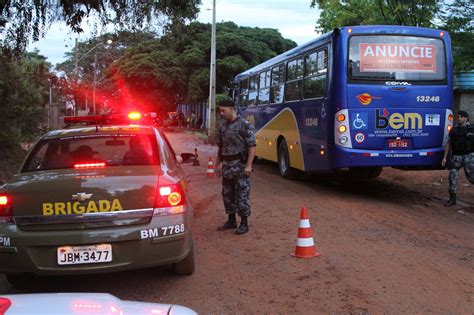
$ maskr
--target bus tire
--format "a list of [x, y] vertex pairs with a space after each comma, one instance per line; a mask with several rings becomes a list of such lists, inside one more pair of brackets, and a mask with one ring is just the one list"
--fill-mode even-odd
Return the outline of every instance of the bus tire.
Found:
[[355, 167], [349, 169], [351, 177], [354, 179], [358, 179], [363, 180], [372, 179], [378, 177], [381, 173], [383, 168], [381, 167]]
[[195, 246], [192, 246], [187, 256], [182, 260], [178, 262], [173, 264], [173, 270], [175, 274], [180, 275], [189, 275], [193, 274], [195, 270], [194, 247]]
[[283, 139], [280, 144], [278, 148], [278, 161], [279, 171], [281, 176], [286, 179], [295, 179], [297, 174], [295, 169], [291, 168], [290, 163], [290, 159], [288, 149], [288, 147], [285, 140]]

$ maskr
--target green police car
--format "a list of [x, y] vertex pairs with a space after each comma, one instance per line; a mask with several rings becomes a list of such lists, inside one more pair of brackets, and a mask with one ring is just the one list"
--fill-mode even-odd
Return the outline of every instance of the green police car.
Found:
[[9, 282], [15, 286], [27, 275], [56, 275], [100, 273], [171, 264], [176, 274], [192, 274], [195, 269], [192, 232], [193, 210], [188, 198], [184, 173], [179, 164], [192, 161], [195, 155], [188, 153], [176, 156], [167, 138], [158, 127], [153, 124], [153, 115], [144, 115], [133, 113], [128, 117], [121, 115], [110, 115], [75, 117], [66, 117], [64, 122], [70, 125], [64, 129], [48, 132], [32, 147], [19, 172], [7, 183], [0, 188], [0, 272], [5, 273]]

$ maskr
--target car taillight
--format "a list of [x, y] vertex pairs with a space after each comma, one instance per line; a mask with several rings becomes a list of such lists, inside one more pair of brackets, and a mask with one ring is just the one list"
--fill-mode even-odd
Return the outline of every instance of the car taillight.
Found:
[[5, 314], [7, 310], [8, 310], [11, 305], [12, 304], [10, 299], [6, 298], [0, 297], [0, 315], [1, 315]]
[[11, 198], [7, 195], [4, 194], [0, 195], [0, 223], [12, 222], [11, 221], [12, 215], [13, 215], [12, 211]]
[[184, 190], [180, 182], [177, 184], [172, 184], [162, 185], [158, 186], [156, 192], [154, 210], [155, 208], [154, 214], [159, 215], [176, 214], [184, 212], [185, 198]]

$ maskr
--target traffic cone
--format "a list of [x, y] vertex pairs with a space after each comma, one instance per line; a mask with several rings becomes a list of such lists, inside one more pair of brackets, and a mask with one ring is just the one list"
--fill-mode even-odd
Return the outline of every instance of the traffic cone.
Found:
[[197, 150], [197, 148], [195, 148], [195, 159], [193, 163], [193, 166], [200, 166], [199, 158]]
[[320, 256], [320, 253], [317, 252], [314, 242], [307, 209], [308, 208], [301, 208], [300, 221], [299, 225], [297, 243], [295, 253], [291, 255], [300, 258], [310, 258]]
[[210, 156], [209, 158], [207, 170], [207, 177], [210, 178], [214, 178], [215, 176], [215, 175], [212, 159]]

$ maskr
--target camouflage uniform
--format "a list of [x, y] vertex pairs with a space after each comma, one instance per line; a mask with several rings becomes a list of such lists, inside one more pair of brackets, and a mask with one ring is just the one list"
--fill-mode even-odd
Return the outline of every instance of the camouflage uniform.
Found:
[[474, 126], [468, 124], [464, 127], [456, 126], [449, 134], [452, 150], [452, 156], [450, 162], [449, 185], [449, 191], [452, 193], [456, 193], [457, 189], [457, 181], [460, 169], [463, 167], [465, 172], [466, 178], [472, 183], [474, 183]]
[[250, 190], [250, 177], [244, 175], [244, 171], [246, 163], [248, 148], [256, 145], [255, 132], [253, 126], [246, 120], [239, 116], [236, 120], [230, 123], [224, 123], [220, 130], [219, 153], [222, 163], [222, 193], [225, 209], [228, 215], [238, 213], [241, 217], [246, 216], [250, 216], [251, 209], [249, 204]]

